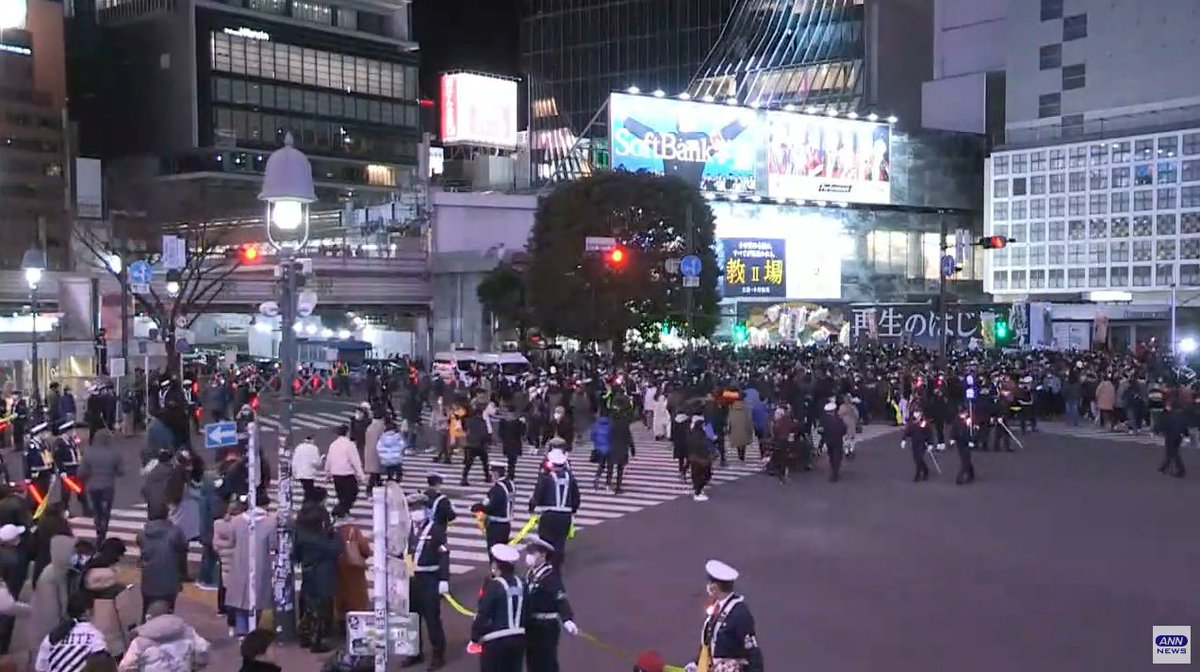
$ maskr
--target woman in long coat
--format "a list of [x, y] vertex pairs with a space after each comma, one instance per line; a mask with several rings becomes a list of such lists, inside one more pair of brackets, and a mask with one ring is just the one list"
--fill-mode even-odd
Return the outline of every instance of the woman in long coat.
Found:
[[732, 402], [727, 421], [728, 447], [736, 449], [739, 460], [745, 462], [746, 450], [754, 438], [754, 427], [750, 409], [742, 397]]
[[[372, 557], [372, 546], [366, 535], [350, 516], [343, 514], [334, 518], [334, 524], [338, 534], [347, 550], [338, 558], [335, 603], [335, 615], [336, 623], [344, 623], [346, 613], [350, 611], [366, 611], [372, 608], [369, 600], [366, 561]], [[365, 561], [361, 566], [357, 566], [348, 549], [353, 545], [357, 547], [358, 556]]]
[[234, 546], [232, 564], [228, 576], [228, 583], [225, 587], [225, 607], [237, 610], [237, 634], [245, 634], [248, 629], [248, 618], [251, 607], [250, 562], [250, 516], [254, 516], [255, 523], [254, 538], [254, 552], [257, 557], [254, 592], [254, 608], [259, 611], [272, 607], [272, 554], [277, 550], [276, 517], [263, 509], [265, 497], [259, 496], [260, 506], [253, 512], [247, 511], [233, 519], [231, 527]]
[[671, 433], [671, 415], [669, 407], [667, 394], [661, 389], [656, 395], [653, 401], [651, 409], [652, 413], [652, 432], [655, 439], [661, 441], [669, 437]]
[[368, 476], [367, 491], [369, 495], [372, 491], [373, 487], [382, 483], [382, 477], [384, 470], [381, 465], [377, 447], [378, 442], [384, 431], [385, 425], [381, 412], [377, 411], [367, 428], [365, 434], [363, 458], [363, 470]]

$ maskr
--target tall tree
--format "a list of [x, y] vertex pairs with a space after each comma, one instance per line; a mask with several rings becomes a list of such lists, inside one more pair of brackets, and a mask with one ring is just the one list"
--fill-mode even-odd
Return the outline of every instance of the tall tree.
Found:
[[[550, 334], [594, 341], [612, 340], [620, 345], [627, 330], [649, 322], [686, 326], [690, 296], [691, 335], [711, 336], [719, 321], [713, 214], [699, 192], [680, 179], [641, 173], [602, 172], [582, 180], [563, 184], [540, 201], [528, 246], [531, 260], [526, 279], [533, 321]], [[667, 273], [666, 262], [692, 253], [700, 257], [703, 264], [698, 288], [685, 289], [680, 275]], [[603, 254], [585, 254], [586, 237], [615, 237], [625, 254], [619, 263], [607, 263]]]
[[477, 287], [476, 294], [482, 305], [499, 321], [501, 328], [514, 328], [523, 333], [526, 323], [526, 297], [524, 277], [513, 265], [505, 261], [499, 264], [487, 274]]

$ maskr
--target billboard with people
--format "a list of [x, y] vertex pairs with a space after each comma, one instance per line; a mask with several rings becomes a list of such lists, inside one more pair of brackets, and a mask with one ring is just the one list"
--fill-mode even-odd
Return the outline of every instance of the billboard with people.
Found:
[[704, 191], [735, 196], [758, 196], [777, 199], [887, 204], [891, 202], [890, 128], [888, 124], [775, 111], [764, 111], [740, 106], [614, 93], [609, 100], [609, 131], [612, 169], [675, 175]]

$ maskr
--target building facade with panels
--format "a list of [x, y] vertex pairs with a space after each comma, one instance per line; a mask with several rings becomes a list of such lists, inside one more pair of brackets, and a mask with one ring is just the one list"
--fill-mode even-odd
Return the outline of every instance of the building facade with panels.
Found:
[[[186, 202], [191, 211], [175, 213], [182, 220], [260, 214], [255, 197], [266, 158], [291, 132], [297, 147], [311, 157], [322, 207], [336, 208], [349, 198], [358, 206], [386, 202], [417, 181], [420, 124], [416, 44], [410, 39], [407, 0], [343, 0], [336, 2], [286, 2], [282, 0], [102, 0], [92, 7], [77, 6], [71, 28], [73, 116], [80, 123], [82, 152], [106, 159], [106, 174], [118, 173], [132, 182], [148, 177], [186, 194], [166, 199]], [[110, 200], [121, 205], [122, 194], [112, 194]]]
[[0, 225], [6, 233], [0, 241], [0, 269], [19, 269], [25, 249], [35, 245], [46, 250], [49, 269], [63, 269], [68, 263], [70, 244], [64, 201], [66, 140], [62, 111], [66, 96], [62, 19], [63, 5], [45, 0], [29, 0], [23, 21], [18, 26], [0, 31], [0, 204]]
[[1149, 3], [1132, 0], [1014, 0], [1009, 7], [1005, 144], [993, 153], [986, 168], [986, 229], [989, 234], [1010, 236], [1018, 241], [985, 257], [984, 290], [1006, 298], [1080, 300], [1097, 291], [1130, 293], [1135, 304], [1165, 305], [1176, 286], [1180, 303], [1188, 303], [1200, 288], [1200, 81], [1176, 75], [1180, 63], [1200, 62], [1200, 46], [1193, 37], [1200, 28], [1200, 4], [1190, 0], [1165, 0]]

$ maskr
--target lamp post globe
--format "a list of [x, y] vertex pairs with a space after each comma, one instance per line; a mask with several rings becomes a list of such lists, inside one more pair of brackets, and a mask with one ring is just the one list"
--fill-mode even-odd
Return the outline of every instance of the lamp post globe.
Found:
[[[265, 166], [262, 189], [258, 198], [266, 204], [265, 221], [267, 238], [278, 252], [282, 282], [280, 308], [282, 326], [296, 321], [298, 274], [295, 253], [305, 246], [309, 233], [309, 207], [316, 199], [310, 160], [294, 146], [294, 137], [288, 133], [283, 146], [271, 153]], [[296, 630], [294, 584], [292, 513], [293, 507], [291, 475], [294, 392], [292, 383], [295, 379], [298, 355], [297, 335], [293, 329], [282, 328], [280, 350], [282, 369], [282, 405], [279, 418], [278, 453], [276, 552], [272, 571], [275, 621], [283, 640], [294, 639]], [[256, 438], [248, 458], [248, 469], [252, 475], [258, 470], [258, 450]], [[257, 488], [250, 487], [250, 507], [255, 508], [257, 500]], [[255, 575], [259, 568], [251, 563], [249, 585], [256, 585]]]

